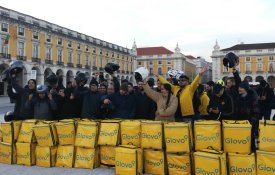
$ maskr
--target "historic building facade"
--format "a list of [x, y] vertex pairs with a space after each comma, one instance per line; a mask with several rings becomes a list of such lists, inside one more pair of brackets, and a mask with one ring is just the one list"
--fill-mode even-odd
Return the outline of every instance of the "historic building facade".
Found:
[[[29, 78], [33, 77], [33, 73], [35, 73], [38, 84], [44, 84], [45, 77], [46, 77], [52, 72], [64, 77], [63, 80], [63, 84], [73, 79], [78, 72], [84, 72], [89, 79], [94, 72], [104, 72], [104, 67], [106, 63], [113, 62], [120, 65], [120, 69], [118, 73], [118, 77], [120, 80], [127, 79], [130, 81], [134, 80], [133, 76], [135, 55], [131, 55], [132, 51], [126, 48], [74, 31], [43, 20], [8, 9], [0, 6], [0, 23], [1, 27], [0, 32], [0, 73], [5, 69], [9, 67], [9, 63], [14, 60], [23, 60], [25, 68], [20, 76], [19, 81], [20, 85], [26, 85], [25, 84]], [[0, 78], [1, 87], [5, 89], [6, 86]], [[109, 75], [104, 73], [105, 78], [109, 80]]]
[[213, 80], [216, 81], [219, 79], [225, 79], [229, 76], [233, 76], [231, 69], [227, 70], [223, 65], [223, 59], [225, 55], [229, 52], [233, 52], [240, 57], [240, 63], [237, 67], [240, 73], [242, 80], [246, 80], [252, 83], [258, 82], [263, 79], [267, 80], [267, 82], [275, 88], [275, 66], [275, 43], [265, 43], [245, 44], [241, 43], [225, 49], [221, 49], [216, 41], [212, 55], [212, 64], [213, 70], [212, 72]]

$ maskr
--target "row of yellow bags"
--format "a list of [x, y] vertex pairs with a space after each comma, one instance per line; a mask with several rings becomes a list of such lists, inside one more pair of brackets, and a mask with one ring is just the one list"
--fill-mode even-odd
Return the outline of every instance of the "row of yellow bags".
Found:
[[[206, 149], [210, 147], [216, 150], [223, 150], [226, 152], [235, 152], [247, 154], [251, 152], [250, 148], [251, 142], [251, 124], [247, 121], [223, 121], [222, 124], [218, 121], [195, 121], [193, 130], [190, 123], [181, 123], [177, 122], [163, 123], [159, 121], [122, 121], [116, 120], [90, 121], [86, 120], [82, 121], [67, 120], [58, 122], [46, 121], [40, 121], [28, 120], [23, 122], [21, 121], [5, 122], [1, 124], [2, 131], [0, 135], [0, 141], [7, 143], [13, 143], [17, 142], [28, 143], [36, 143], [40, 146], [71, 145], [79, 146], [89, 148], [94, 148], [98, 145], [107, 145], [111, 146], [124, 145], [133, 145], [139, 147], [151, 149], [162, 149], [165, 147], [167, 152], [173, 153], [182, 152], [191, 152], [194, 146], [195, 151]], [[260, 121], [259, 132], [259, 149], [263, 151], [275, 151], [275, 121]]]

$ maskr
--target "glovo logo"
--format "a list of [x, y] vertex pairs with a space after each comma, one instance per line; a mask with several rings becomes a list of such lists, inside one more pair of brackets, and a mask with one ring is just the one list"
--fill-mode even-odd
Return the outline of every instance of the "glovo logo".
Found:
[[132, 134], [134, 135], [126, 134], [122, 134], [122, 139], [126, 139], [131, 140], [139, 139], [140, 137], [140, 133], [136, 134]]
[[5, 159], [9, 158], [10, 156], [11, 158], [11, 152], [0, 152], [0, 157], [1, 157]]
[[275, 167], [271, 167], [263, 164], [259, 164], [257, 169], [261, 171], [270, 172], [275, 172]]
[[106, 155], [106, 154], [102, 155], [101, 154], [101, 159], [106, 161], [110, 160], [115, 161], [115, 157]]
[[67, 155], [57, 155], [57, 159], [62, 159], [67, 160], [72, 158], [74, 156], [72, 155], [74, 154], [70, 153]]
[[161, 133], [159, 132], [156, 134], [152, 134], [142, 133], [142, 138], [149, 139], [155, 139], [156, 140], [161, 138]]
[[225, 139], [225, 143], [230, 144], [246, 144], [250, 143], [250, 137], [249, 136], [245, 139], [241, 139], [227, 138]]
[[158, 160], [160, 161], [145, 160], [145, 164], [149, 165], [150, 166], [158, 167], [162, 165], [164, 161], [163, 160], [163, 159]]
[[36, 139], [39, 140], [48, 140], [51, 136], [49, 132], [46, 136], [36, 136]]
[[244, 168], [235, 166], [230, 166], [230, 172], [241, 173], [250, 173], [255, 172], [255, 167], [256, 169], [255, 164], [253, 164], [251, 165], [253, 166]]
[[263, 137], [262, 140], [264, 142], [275, 143], [275, 139], [273, 138], [267, 137]]
[[219, 174], [219, 170], [218, 169], [214, 169], [214, 171], [210, 171], [200, 168], [196, 168], [195, 172], [197, 173], [195, 174], [208, 175], [218, 175]]
[[173, 138], [167, 137], [166, 139], [166, 143], [176, 144], [179, 143], [184, 143], [188, 141], [189, 137], [190, 136], [186, 135], [182, 138]]
[[218, 141], [219, 137], [220, 139], [220, 134], [219, 133], [215, 133], [215, 134], [208, 136], [207, 136], [200, 134], [196, 136], [196, 141], [203, 141], [201, 142], [205, 141], [206, 142], [207, 141], [214, 142]]
[[108, 137], [112, 136], [110, 137], [117, 135], [118, 134], [118, 130], [117, 129], [109, 132], [103, 131], [100, 132], [100, 136], [104, 136]]
[[85, 161], [92, 161], [95, 155], [93, 154], [91, 154], [87, 156], [83, 155], [76, 155], [76, 160]]
[[119, 167], [127, 168], [131, 168], [135, 167], [136, 163], [136, 161], [132, 161], [131, 163], [127, 163], [119, 161], [116, 161], [116, 166]]
[[190, 164], [188, 163], [179, 165], [177, 164], [172, 163], [168, 163], [168, 168], [170, 169], [183, 170], [187, 171], [186, 170], [190, 169]]
[[95, 138], [96, 137], [96, 133], [91, 133], [93, 134], [89, 135], [82, 133], [77, 133], [76, 138], [80, 139], [84, 139], [91, 140]]
[[28, 152], [25, 154], [17, 153], [17, 158], [23, 159], [27, 159], [30, 158], [30, 153]]
[[62, 134], [58, 134], [58, 138], [60, 139], [73, 138], [74, 136], [74, 131], [69, 132], [71, 133]]
[[32, 128], [31, 130], [27, 131], [26, 130], [22, 130], [20, 131], [20, 135], [31, 135], [33, 132]]
[[36, 159], [42, 161], [49, 160], [50, 156], [50, 155], [48, 152], [47, 154], [43, 156], [44, 155], [38, 155], [37, 154]]

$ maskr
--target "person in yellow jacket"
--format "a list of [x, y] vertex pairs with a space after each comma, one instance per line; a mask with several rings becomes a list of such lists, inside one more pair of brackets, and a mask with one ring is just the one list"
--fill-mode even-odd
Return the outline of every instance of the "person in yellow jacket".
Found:
[[200, 119], [205, 119], [205, 120], [209, 119], [209, 114], [207, 110], [207, 108], [209, 104], [210, 99], [209, 98], [206, 91], [205, 92], [204, 87], [201, 83], [198, 87], [198, 93], [200, 100], [199, 113]]
[[194, 112], [192, 100], [194, 93], [196, 90], [198, 86], [200, 80], [203, 74], [207, 69], [208, 65], [207, 65], [202, 68], [200, 72], [195, 78], [192, 82], [193, 83], [189, 84], [189, 79], [186, 75], [182, 75], [180, 76], [178, 81], [178, 85], [173, 85], [168, 82], [164, 77], [158, 75], [158, 78], [162, 84], [163, 84], [167, 83], [171, 85], [173, 94], [178, 98], [179, 105], [178, 106], [175, 116], [175, 120], [178, 121], [193, 121], [194, 119]]

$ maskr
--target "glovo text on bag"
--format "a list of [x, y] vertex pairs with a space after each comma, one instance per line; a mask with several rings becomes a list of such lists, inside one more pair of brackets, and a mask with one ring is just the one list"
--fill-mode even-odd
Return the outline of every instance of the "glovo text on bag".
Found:
[[57, 149], [56, 161], [56, 165], [54, 166], [59, 167], [64, 167], [71, 168], [73, 167], [74, 159], [74, 145], [69, 145], [63, 146], [65, 145], [59, 145]]
[[252, 154], [244, 154], [228, 153], [228, 158], [229, 174], [232, 175], [256, 175], [256, 167], [255, 156], [252, 152]]
[[101, 123], [100, 125], [100, 129], [98, 141], [98, 145], [105, 145], [116, 146], [119, 142], [119, 123], [114, 123], [108, 122], [110, 123]]
[[162, 151], [157, 151], [149, 149], [144, 149], [144, 172], [150, 174], [155, 174], [162, 175], [166, 174], [166, 165], [164, 156], [164, 152]]
[[257, 169], [257, 175], [268, 175], [275, 174], [275, 154], [274, 152], [258, 151], [260, 150], [256, 151], [256, 155]]
[[183, 153], [179, 154], [167, 153], [167, 160], [168, 172], [169, 174], [178, 175], [189, 175], [191, 174], [191, 170], [190, 155], [189, 153]]
[[31, 143], [23, 143], [17, 142], [16, 145], [16, 152], [17, 164], [22, 165], [30, 166], [35, 165], [35, 151], [36, 145]]
[[123, 121], [120, 123], [121, 133], [121, 145], [127, 145], [129, 144], [134, 145], [139, 147], [140, 145], [141, 126], [141, 122], [139, 121]]
[[95, 148], [95, 147], [97, 143], [96, 141], [98, 136], [98, 124], [97, 122], [85, 121], [79, 121], [77, 125], [77, 131], [75, 141], [75, 146], [90, 148]]
[[92, 148], [90, 148], [76, 147], [76, 151], [74, 167], [77, 168], [84, 168], [91, 169], [96, 168], [97, 164], [95, 161], [97, 160], [98, 152], [96, 149]]
[[36, 141], [36, 139], [34, 135], [33, 127], [35, 126], [36, 122], [36, 120], [26, 120], [23, 122], [22, 123], [18, 138], [18, 142], [31, 143], [35, 143]]
[[3, 142], [8, 143], [13, 143], [17, 141], [21, 126], [22, 121], [12, 121], [10, 122], [3, 122], [1, 123], [2, 133], [2, 138]]
[[144, 148], [161, 149], [163, 148], [163, 125], [161, 121], [142, 121], [141, 126], [141, 147]]
[[110, 167], [114, 167], [115, 165], [115, 152], [116, 154], [115, 147], [113, 146], [100, 146], [99, 148], [100, 160], [100, 164], [106, 166]]
[[190, 135], [190, 131], [189, 124], [187, 123], [172, 122], [168, 123], [164, 123], [164, 132], [166, 148], [166, 151], [170, 153], [177, 152], [190, 152], [190, 146], [191, 148], [190, 141], [191, 143]]
[[13, 144], [6, 143], [0, 142], [0, 163], [8, 164], [12, 164], [16, 163], [16, 150]]
[[251, 151], [251, 126], [249, 122], [250, 121], [230, 121], [224, 120], [223, 123], [223, 138], [224, 150], [225, 152], [229, 152], [236, 153], [236, 152], [245, 154], [249, 154]]
[[75, 124], [72, 122], [59, 122], [55, 124], [57, 132], [58, 139], [59, 145], [73, 145], [75, 142]]
[[275, 134], [274, 136], [275, 130], [275, 121], [263, 120], [262, 119], [259, 123], [259, 150], [266, 151], [274, 152], [275, 150]]
[[35, 152], [36, 158], [36, 164], [37, 166], [46, 167], [51, 167], [55, 166], [56, 159], [57, 147], [55, 146], [51, 147], [47, 146], [36, 146]]
[[51, 123], [47, 122], [39, 122], [38, 124], [33, 127], [34, 133], [39, 146], [53, 146], [57, 144], [57, 136], [56, 129], [53, 122]]

